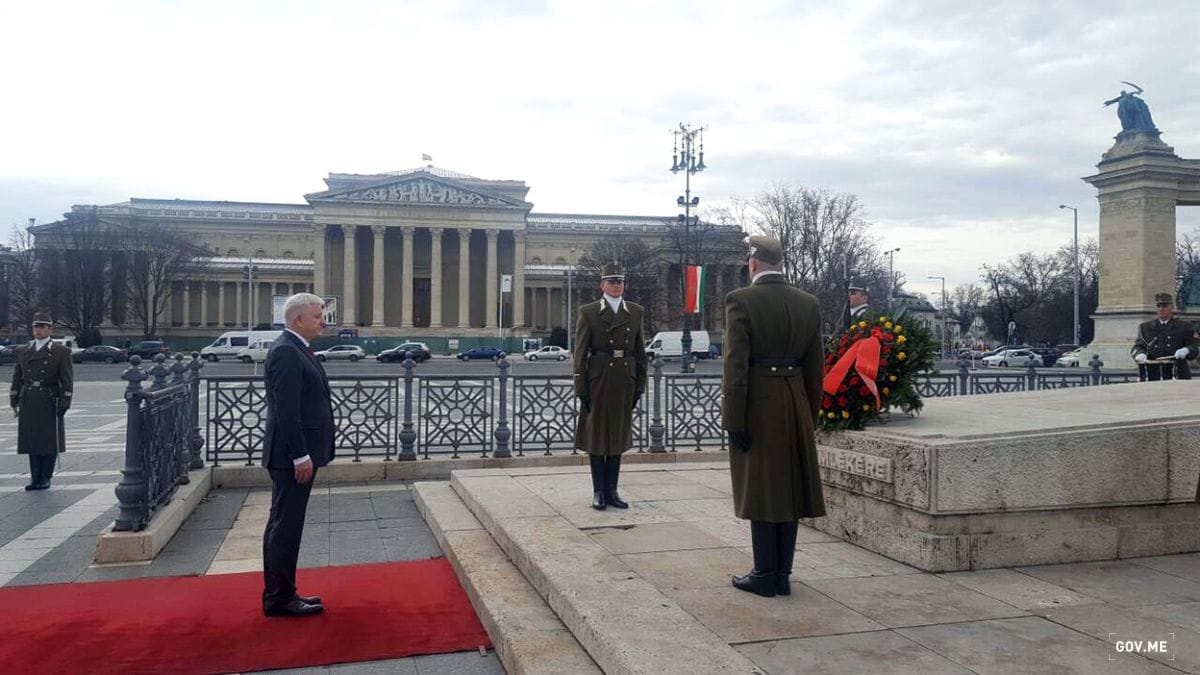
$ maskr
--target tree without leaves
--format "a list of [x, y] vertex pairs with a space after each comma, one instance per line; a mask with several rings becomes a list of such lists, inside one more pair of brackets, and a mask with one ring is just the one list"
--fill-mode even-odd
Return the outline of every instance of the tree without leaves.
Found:
[[86, 208], [76, 207], [57, 226], [38, 235], [38, 267], [42, 290], [46, 291], [40, 304], [50, 311], [56, 323], [67, 328], [80, 338], [80, 347], [99, 342], [99, 326], [104, 321], [111, 306], [112, 286], [109, 282], [110, 255], [117, 247], [110, 229], [100, 221], [95, 207]]
[[187, 234], [155, 224], [137, 226], [126, 231], [123, 236], [125, 290], [127, 294], [130, 320], [141, 323], [143, 335], [150, 338], [156, 335], [159, 321], [170, 303], [174, 282], [188, 279], [203, 268], [205, 258], [212, 254]]
[[40, 309], [38, 303], [39, 297], [38, 252], [34, 245], [33, 235], [23, 226], [14, 226], [10, 241], [8, 280], [8, 291], [10, 330], [14, 335], [18, 332], [28, 336], [33, 314]]

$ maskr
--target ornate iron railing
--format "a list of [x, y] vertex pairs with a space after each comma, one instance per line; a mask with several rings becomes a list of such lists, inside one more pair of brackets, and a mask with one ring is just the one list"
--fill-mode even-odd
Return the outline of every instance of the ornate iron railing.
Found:
[[[188, 483], [188, 469], [203, 467], [200, 450], [204, 443], [199, 434], [198, 421], [198, 391], [199, 371], [204, 365], [196, 353], [187, 364], [182, 354], [176, 354], [172, 365], [167, 364], [165, 355], [159, 354], [149, 369], [141, 369], [141, 357], [132, 357], [130, 366], [121, 376], [128, 384], [124, 395], [127, 405], [125, 461], [121, 480], [115, 489], [120, 509], [114, 525], [116, 531], [136, 531], [144, 528], [157, 508], [170, 500], [179, 485]], [[154, 378], [150, 388], [144, 390], [141, 383], [148, 378]]]
[[[502, 357], [495, 372], [460, 376], [418, 374], [415, 362], [405, 359], [402, 375], [330, 377], [339, 456], [409, 460], [437, 456], [500, 457], [578, 453], [574, 442], [578, 407], [570, 376], [509, 375], [509, 361]], [[633, 414], [633, 449], [639, 452], [669, 452], [715, 446], [726, 449], [726, 437], [720, 426], [722, 375], [665, 374], [660, 360], [652, 363], [648, 389]], [[252, 464], [260, 461], [266, 412], [262, 376], [220, 376], [207, 378], [207, 457], [213, 464], [234, 461]], [[971, 372], [962, 362], [956, 372], [933, 372], [920, 375], [915, 386], [922, 397], [941, 397], [1089, 386], [1137, 380], [1136, 374], [1102, 373], [1095, 363], [1089, 372], [1040, 372], [1031, 367], [1024, 373]]]

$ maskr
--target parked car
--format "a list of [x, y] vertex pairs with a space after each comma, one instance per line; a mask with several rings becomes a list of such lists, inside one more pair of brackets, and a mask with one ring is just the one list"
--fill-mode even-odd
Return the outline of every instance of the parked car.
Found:
[[16, 359], [15, 347], [4, 346], [0, 346], [0, 365], [15, 363]]
[[570, 352], [560, 346], [551, 345], [544, 346], [539, 349], [527, 352], [522, 356], [527, 360], [532, 361], [536, 361], [540, 359], [561, 361], [565, 360], [571, 356]]
[[1029, 350], [1040, 356], [1042, 361], [1039, 365], [1048, 367], [1053, 366], [1057, 359], [1061, 354], [1058, 349], [1046, 347], [1034, 347]]
[[315, 352], [316, 357], [319, 361], [334, 360], [348, 360], [352, 362], [366, 358], [366, 354], [362, 347], [355, 345], [342, 344], [340, 345], [335, 345], [327, 349]]
[[1059, 344], [1054, 347], [1060, 352], [1060, 355], [1064, 355], [1069, 352], [1075, 351], [1080, 349], [1081, 345], [1071, 344]]
[[1038, 366], [1042, 364], [1042, 360], [1040, 356], [1036, 354], [1029, 349], [1006, 349], [996, 354], [982, 358], [982, 363], [986, 366], [1013, 367], [1024, 367], [1030, 365]]
[[239, 350], [236, 355], [237, 359], [244, 363], [261, 362], [265, 361], [267, 354], [274, 340], [265, 340], [261, 339], [253, 342]]
[[92, 362], [116, 363], [128, 361], [129, 357], [128, 351], [116, 347], [105, 345], [97, 345], [87, 348], [72, 356], [75, 363]]
[[1076, 348], [1078, 349], [1063, 354], [1056, 360], [1054, 365], [1058, 367], [1079, 367], [1081, 359], [1082, 348]]
[[428, 361], [431, 357], [431, 351], [425, 343], [419, 342], [408, 342], [392, 348], [381, 351], [376, 356], [377, 361], [382, 362], [402, 362], [406, 351], [412, 353], [412, 357], [415, 362], [421, 362]]
[[461, 352], [456, 356], [460, 360], [465, 361], [477, 359], [489, 359], [493, 361], [499, 360], [500, 356], [503, 352], [500, 348], [493, 346], [479, 346]]
[[986, 352], [980, 349], [961, 349], [959, 352], [959, 358], [977, 360], [983, 358]]
[[162, 340], [144, 340], [133, 344], [128, 351], [129, 356], [138, 356], [145, 360], [151, 360], [158, 354], [169, 355], [169, 349]]

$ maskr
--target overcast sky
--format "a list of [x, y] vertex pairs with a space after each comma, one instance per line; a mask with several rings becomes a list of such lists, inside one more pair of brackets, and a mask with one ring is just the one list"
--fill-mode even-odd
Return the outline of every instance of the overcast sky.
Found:
[[[1059, 203], [1079, 207], [1081, 241], [1097, 235], [1096, 191], [1084, 183], [1120, 128], [1114, 107], [1101, 106], [1129, 81], [1139, 84], [1165, 141], [1184, 157], [1200, 157], [1200, 1], [997, 2], [983, 9], [962, 1], [904, 0], [837, 3], [486, 0], [207, 2], [21, 2], [0, 9], [3, 103], [0, 107], [0, 225], [56, 219], [74, 203], [114, 203], [135, 197], [302, 203], [329, 172], [372, 173], [416, 167], [427, 152], [439, 167], [484, 178], [525, 180], [536, 211], [674, 216], [684, 176], [669, 173], [673, 129], [680, 121], [706, 125], [706, 171], [692, 180], [703, 206], [720, 205], [732, 195], [750, 197], [775, 181], [857, 194], [882, 246], [901, 248], [894, 261], [915, 290], [934, 293], [940, 286], [927, 275], [945, 275], [949, 286], [977, 280], [979, 267], [1027, 250], [1050, 251], [1071, 241], [1071, 216]], [[1197, 227], [1200, 216], [1179, 209], [1180, 232]]]

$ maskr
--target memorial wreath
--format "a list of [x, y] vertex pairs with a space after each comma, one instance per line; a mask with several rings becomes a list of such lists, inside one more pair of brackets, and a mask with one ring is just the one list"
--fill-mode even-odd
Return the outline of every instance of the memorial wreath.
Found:
[[874, 314], [874, 318], [859, 320], [830, 342], [826, 353], [820, 416], [821, 426], [828, 430], [858, 430], [884, 410], [897, 409], [906, 412], [919, 411], [923, 405], [915, 385], [918, 372], [932, 369], [938, 345], [919, 321], [909, 322], [907, 309], [901, 309], [896, 316]]

